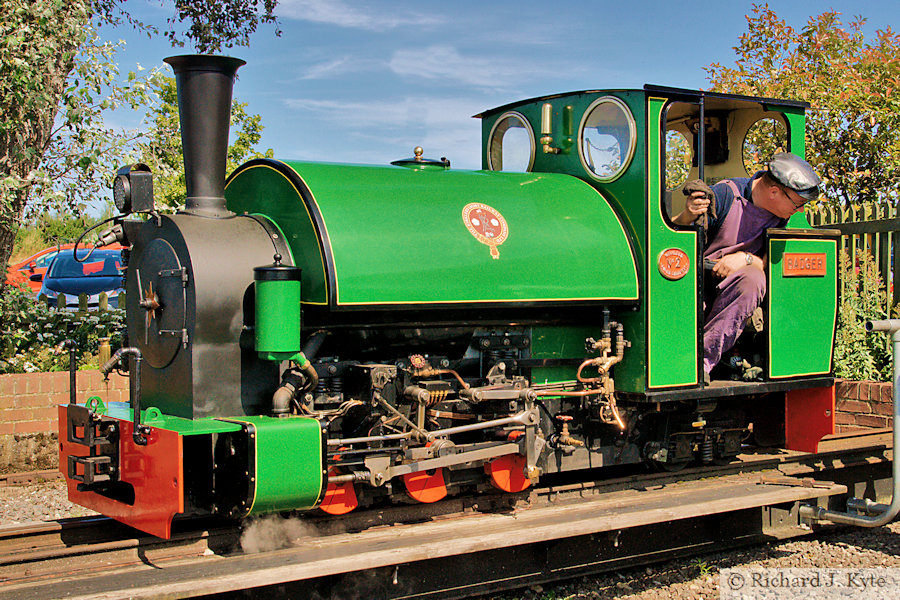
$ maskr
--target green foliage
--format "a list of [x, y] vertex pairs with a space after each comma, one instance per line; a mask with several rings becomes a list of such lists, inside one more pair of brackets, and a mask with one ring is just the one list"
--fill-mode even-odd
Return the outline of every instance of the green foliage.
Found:
[[60, 119], [52, 131], [44, 147], [39, 169], [28, 183], [31, 198], [38, 201], [30, 204], [26, 216], [44, 212], [49, 209], [82, 213], [89, 201], [95, 199], [108, 184], [109, 174], [125, 161], [128, 151], [141, 133], [118, 130], [105, 125], [104, 114], [123, 106], [137, 111], [152, 101], [148, 79], [152, 76], [129, 73], [126, 82], [122, 84], [116, 56], [123, 43], [101, 42], [96, 32], [90, 30], [90, 37], [83, 43], [60, 99]]
[[31, 256], [46, 247], [46, 244], [42, 232], [36, 229], [26, 228], [23, 227], [18, 230], [16, 234], [14, 246], [9, 262], [13, 264], [17, 263]]
[[742, 146], [742, 159], [746, 171], [751, 174], [757, 171], [765, 169], [767, 164], [776, 153], [788, 151], [787, 129], [781, 121], [773, 118], [765, 118], [759, 120], [749, 128]]
[[115, 58], [119, 45], [101, 41], [96, 30], [99, 0], [9, 0], [0, 3], [0, 28], [3, 32], [0, 48], [0, 264], [7, 264], [19, 225], [24, 217], [50, 211], [80, 213], [108, 178], [109, 172], [122, 160], [135, 135], [106, 127], [103, 116], [106, 111], [123, 105], [136, 109], [150, 101], [145, 78], [135, 76], [121, 84]]
[[692, 164], [692, 152], [690, 143], [679, 131], [669, 130], [666, 135], [666, 189], [672, 190], [682, 185], [687, 180]]
[[868, 320], [888, 319], [888, 293], [881, 280], [875, 261], [869, 252], [858, 252], [855, 265], [846, 253], [842, 253], [840, 260], [841, 294], [835, 343], [835, 376], [856, 380], [891, 381], [892, 368], [890, 337], [882, 334], [866, 334], [863, 324]]
[[0, 145], [5, 151], [0, 165], [3, 217], [10, 218], [9, 210], [23, 207], [29, 198], [40, 199], [40, 210], [50, 207], [72, 209], [95, 195], [98, 189], [98, 172], [105, 176], [110, 165], [122, 157], [122, 150], [130, 140], [130, 136], [105, 127], [102, 116], [105, 111], [121, 106], [139, 107], [149, 101], [145, 82], [140, 78], [131, 78], [128, 84], [120, 85], [115, 55], [120, 45], [101, 41], [91, 20], [93, 2], [40, 0], [35, 2], [12, 1], [0, 3], [4, 41], [0, 48]]
[[805, 100], [813, 106], [807, 113], [806, 142], [807, 158], [824, 179], [824, 191], [832, 201], [850, 203], [896, 196], [896, 183], [900, 178], [900, 82], [900, 37], [889, 29], [877, 32], [873, 40], [866, 40], [861, 30], [865, 20], [859, 16], [844, 26], [838, 13], [830, 10], [812, 18], [797, 32], [766, 5], [754, 5], [752, 14], [747, 17], [748, 29], [734, 49], [737, 55], [734, 68], [715, 63], [706, 68], [713, 90], [759, 96]]
[[[274, 12], [278, 0], [174, 0], [176, 15], [168, 20], [170, 28], [165, 34], [174, 46], [183, 46], [185, 38], [202, 53], [213, 53], [231, 45], [245, 46], [249, 45], [249, 37], [256, 29], [259, 23], [276, 23]], [[173, 26], [183, 22], [190, 23], [189, 28], [181, 35]], [[280, 31], [276, 30], [276, 35], [280, 35]]]
[[42, 212], [28, 218], [22, 225], [16, 235], [16, 247], [17, 251], [26, 238], [37, 239], [40, 246], [37, 250], [53, 244], [74, 242], [85, 230], [110, 215], [106, 215], [96, 218], [85, 215], [75, 215], [67, 213], [49, 212]]
[[[158, 99], [149, 110], [146, 120], [150, 129], [142, 143], [138, 144], [139, 161], [148, 165], [154, 173], [154, 196], [158, 207], [173, 209], [183, 207], [186, 195], [185, 179], [179, 122], [175, 78], [160, 75], [153, 78], [151, 85]], [[260, 140], [263, 128], [260, 116], [247, 113], [247, 103], [233, 102], [231, 113], [231, 131], [233, 142], [228, 148], [226, 171], [231, 171], [250, 158], [273, 157], [273, 149], [262, 153], [256, 152], [253, 148]]]
[[[136, 108], [149, 102], [147, 78], [132, 75], [122, 84], [113, 55], [119, 45], [101, 41], [97, 33], [99, 27], [126, 22], [153, 35], [157, 30], [134, 19], [123, 7], [125, 0], [3, 0], [0, 4], [0, 186], [0, 265], [6, 265], [12, 250], [15, 234], [29, 204], [37, 212], [54, 206], [64, 210], [82, 210], [85, 198], [93, 198], [100, 185], [105, 185], [112, 166], [116, 166], [134, 137], [106, 126], [101, 118], [105, 111], [124, 104]], [[278, 0], [174, 0], [175, 14], [168, 22], [167, 38], [180, 45], [189, 40], [201, 52], [215, 51], [223, 46], [246, 45], [259, 23], [274, 22], [273, 12]]]
[[68, 352], [58, 346], [66, 339], [74, 340], [80, 353], [79, 368], [98, 368], [96, 356], [99, 345], [99, 338], [109, 337], [112, 351], [121, 346], [125, 323], [124, 310], [112, 310], [84, 314], [72, 311], [52, 310], [22, 289], [6, 286], [6, 290], [0, 299], [0, 315], [4, 324], [0, 334], [0, 373], [68, 370]]
[[703, 560], [699, 558], [697, 558], [691, 561], [691, 566], [696, 569], [697, 569], [699, 577], [704, 578], [714, 573], [714, 569], [712, 565]]

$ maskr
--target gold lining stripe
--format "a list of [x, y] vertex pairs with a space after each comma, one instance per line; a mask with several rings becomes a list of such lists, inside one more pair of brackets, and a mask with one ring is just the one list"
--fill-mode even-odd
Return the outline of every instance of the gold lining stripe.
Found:
[[637, 300], [639, 296], [632, 296], [630, 297], [585, 297], [573, 298], [569, 297], [563, 298], [535, 298], [517, 299], [513, 298], [488, 300], [484, 299], [448, 300], [422, 301], [408, 301], [362, 302], [343, 302], [337, 304], [340, 306], [372, 305], [374, 306], [387, 305], [401, 305], [405, 304], [412, 305], [437, 304], [487, 303], [532, 302], [569, 302], [592, 301], [625, 300]]
[[[340, 302], [339, 281], [336, 260], [334, 264], [334, 286], [336, 306], [374, 306], [480, 303], [539, 302], [559, 302], [564, 303], [588, 301], [635, 301], [639, 299], [639, 280], [635, 261], [634, 250], [628, 240], [621, 222], [606, 198], [596, 188], [581, 180], [577, 180], [595, 193], [606, 203], [614, 218], [619, 225], [626, 243], [634, 270], [636, 294], [632, 295], [566, 298], [524, 298], [482, 299], [419, 301], [355, 302]], [[291, 170], [303, 183], [309, 191], [311, 199], [320, 215], [330, 253], [334, 257], [325, 217], [321, 210], [312, 189], [302, 176], [286, 162], [274, 159], [268, 159], [283, 165]], [[266, 168], [274, 171], [286, 180], [295, 189], [314, 231], [316, 231], [315, 221], [312, 217], [300, 191], [289, 178], [269, 164], [257, 164], [244, 169], [241, 173], [257, 168]], [[325, 279], [326, 302], [300, 301], [305, 305], [329, 306], [330, 290], [327, 270], [322, 247], [317, 244], [323, 275]]]
[[253, 427], [253, 437], [248, 441], [253, 443], [254, 447], [254, 474], [253, 481], [248, 483], [253, 485], [253, 500], [247, 510], [246, 515], [249, 515], [255, 505], [256, 499], [258, 495], [259, 472], [258, 465], [258, 438], [256, 432], [257, 428], [255, 424], [248, 421], [236, 418], [226, 417], [217, 419], [227, 422], [237, 423]]
[[[694, 251], [690, 259], [696, 263], [696, 233], [692, 231], [678, 230], [670, 227], [662, 212], [662, 199], [659, 192], [663, 183], [660, 163], [661, 141], [657, 141], [657, 149], [655, 156], [650, 156], [650, 146], [649, 142], [651, 131], [655, 134], [657, 140], [661, 139], [663, 110], [670, 99], [662, 97], [648, 97], [646, 106], [647, 118], [647, 141], [647, 201], [653, 203], [662, 224], [668, 231], [678, 235], [692, 236]], [[694, 264], [694, 291], [691, 302], [692, 307], [691, 318], [695, 325], [693, 339], [695, 365], [693, 378], [683, 382], [670, 382], [662, 384], [653, 384], [650, 344], [653, 336], [650, 329], [652, 306], [651, 298], [652, 272], [652, 257], [658, 254], [651, 246], [651, 226], [649, 212], [646, 224], [646, 257], [647, 303], [647, 385], [648, 389], [661, 388], [683, 385], [696, 385], [698, 382], [696, 364], [696, 359], [702, 346], [698, 346], [698, 337], [696, 333], [699, 329], [697, 322], [697, 296], [698, 292], [696, 284], [698, 265]], [[650, 104], [655, 101], [662, 103], [654, 120]], [[656, 190], [651, 189], [651, 181], [650, 172], [655, 168], [657, 175]]]
[[[316, 231], [316, 224], [310, 213], [309, 209], [303, 199], [302, 193], [292, 181], [280, 171], [268, 164], [257, 164], [243, 169], [239, 174], [258, 168], [265, 168], [273, 171], [279, 175], [287, 181], [295, 191], [301, 202], [300, 203], [304, 208], [313, 230]], [[326, 266], [322, 248], [317, 243], [316, 245], [319, 250], [319, 257], [325, 283], [325, 292], [326, 302], [301, 301], [302, 304], [328, 306], [329, 290], [328, 272]], [[299, 173], [288, 164], [283, 161], [275, 159], [267, 159], [285, 166], [297, 175], [310, 192], [312, 202], [313, 202], [318, 210], [319, 208], [312, 190]], [[322, 216], [322, 223], [326, 230], [326, 236], [328, 241], [329, 249], [333, 253], [330, 243], [330, 237], [327, 232], [324, 216]], [[225, 189], [227, 189], [228, 185], [236, 179], [233, 178], [226, 184]], [[319, 210], [320, 217], [322, 215], [321, 210]], [[289, 241], [287, 246], [291, 247]]]
[[[775, 376], [771, 374], [772, 356], [772, 330], [770, 322], [767, 333], [768, 341], [768, 377], [773, 380], [816, 375], [828, 375], [832, 373], [834, 368], [834, 349], [836, 332], [837, 316], [839, 309], [837, 286], [839, 282], [839, 273], [835, 272], [835, 312], [831, 329], [831, 351], [829, 357], [829, 368], [826, 372], [819, 371]], [[801, 237], [795, 238], [780, 237], [768, 239], [767, 256], [772, 257], [772, 244], [776, 241], [802, 241], [829, 242], [834, 245], [835, 269], [839, 269], [838, 240], [823, 238], [811, 238]], [[767, 282], [766, 306], [767, 312], [771, 319], [771, 281]], [[771, 264], [766, 276], [771, 280]]]
[[[341, 302], [338, 293], [336, 306], [365, 306], [414, 305], [427, 305], [477, 303], [493, 304], [498, 303], [551, 302], [567, 303], [587, 301], [607, 301], [611, 300], [624, 301], [634, 301], [639, 300], [640, 282], [634, 252], [621, 221], [607, 198], [601, 194], [598, 190], [588, 183], [580, 179], [575, 180], [594, 193], [605, 203], [619, 227], [630, 257], [634, 273], [635, 288], [636, 294], [629, 296], [617, 296], [542, 298], [529, 298], [521, 299], [513, 298], [491, 299], [480, 299], [417, 301], [404, 300], [379, 302]], [[336, 292], [339, 279], [337, 275], [337, 265], [335, 260], [335, 278]]]

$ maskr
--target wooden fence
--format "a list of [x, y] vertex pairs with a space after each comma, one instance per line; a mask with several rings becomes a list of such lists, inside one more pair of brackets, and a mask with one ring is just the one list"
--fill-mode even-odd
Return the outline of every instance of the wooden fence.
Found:
[[889, 292], [886, 296], [892, 306], [900, 302], [900, 286], [893, 286], [895, 265], [900, 265], [900, 245], [894, 242], [900, 232], [900, 216], [896, 205], [872, 202], [856, 206], [838, 208], [821, 206], [807, 208], [806, 215], [812, 226], [839, 230], [842, 234], [841, 243], [841, 250], [849, 256], [852, 264], [858, 264], [859, 253], [868, 252], [875, 259], [883, 287]]
[[[102, 312], [109, 310], [109, 295], [105, 292], [101, 292], [98, 301], [98, 306], [95, 310]], [[88, 302], [90, 297], [87, 294], [83, 293], [78, 296], [79, 300], [78, 312], [86, 314], [89, 310]], [[55, 308], [65, 310], [67, 306], [67, 296], [61, 292], [56, 299]], [[124, 309], [126, 301], [126, 296], [125, 292], [120, 292], [117, 297], [117, 306]], [[42, 294], [38, 298], [39, 301], [45, 304], [52, 305], [46, 295]]]

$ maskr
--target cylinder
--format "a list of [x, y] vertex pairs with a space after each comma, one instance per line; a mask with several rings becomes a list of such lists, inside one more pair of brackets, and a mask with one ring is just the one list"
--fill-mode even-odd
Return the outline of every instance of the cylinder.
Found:
[[277, 264], [273, 264], [254, 268], [255, 308], [255, 349], [262, 360], [280, 361], [296, 359], [301, 354], [301, 268]]

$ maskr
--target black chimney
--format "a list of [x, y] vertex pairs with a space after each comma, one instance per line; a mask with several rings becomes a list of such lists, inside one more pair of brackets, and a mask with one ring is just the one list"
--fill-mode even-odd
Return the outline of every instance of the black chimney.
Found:
[[234, 78], [238, 68], [247, 63], [240, 59], [230, 57], [209, 55], [181, 55], [164, 59], [175, 71], [183, 150], [187, 195], [184, 212], [207, 217], [223, 217], [233, 215], [225, 206], [224, 187], [227, 149]]

